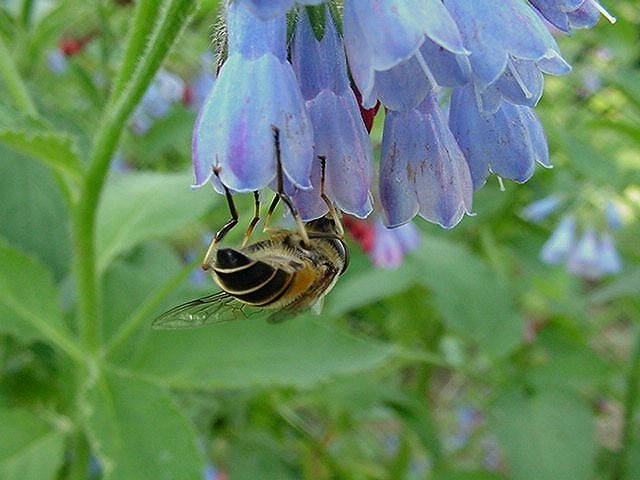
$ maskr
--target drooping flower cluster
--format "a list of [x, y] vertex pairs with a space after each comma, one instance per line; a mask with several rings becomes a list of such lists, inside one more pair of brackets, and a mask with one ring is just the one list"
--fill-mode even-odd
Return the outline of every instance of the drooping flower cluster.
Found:
[[[387, 226], [395, 227], [408, 223], [416, 215], [450, 229], [472, 210], [472, 193], [484, 184], [489, 174], [523, 183], [532, 175], [536, 163], [550, 167], [545, 133], [533, 109], [542, 95], [545, 74], [562, 75], [570, 70], [544, 20], [565, 32], [593, 25], [600, 14], [608, 15], [595, 0], [367, 0], [344, 0], [341, 20], [333, 2], [280, 0], [233, 0], [227, 7], [227, 55], [215, 84], [201, 110], [194, 132], [193, 155], [196, 187], [212, 181], [218, 191], [222, 191], [217, 178], [231, 191], [248, 192], [268, 187], [274, 188], [279, 159], [286, 189], [305, 220], [324, 215], [327, 206], [320, 199], [321, 166], [325, 164], [325, 193], [338, 208], [362, 219], [374, 208], [371, 191], [379, 191], [377, 206]], [[377, 189], [373, 187], [374, 155], [360, 109], [373, 108], [380, 102], [386, 111]], [[292, 22], [290, 43], [287, 39], [287, 18]]]
[[[564, 265], [569, 272], [589, 280], [597, 280], [607, 275], [619, 273], [622, 269], [622, 261], [615, 245], [613, 233], [622, 227], [623, 221], [618, 204], [611, 200], [607, 200], [603, 209], [599, 213], [600, 217], [596, 218], [592, 211], [578, 215], [573, 211], [565, 212], [550, 237], [543, 246], [540, 252], [540, 259], [545, 263], [552, 265]], [[560, 208], [564, 200], [562, 196], [552, 195], [543, 198], [532, 203], [523, 210], [522, 215], [526, 219], [535, 223], [541, 222], [555, 211]], [[588, 220], [578, 221], [578, 218], [588, 218]]]

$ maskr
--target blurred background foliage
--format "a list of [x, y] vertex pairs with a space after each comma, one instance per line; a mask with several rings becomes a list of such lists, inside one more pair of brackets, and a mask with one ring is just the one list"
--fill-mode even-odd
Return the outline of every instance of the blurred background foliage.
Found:
[[[226, 205], [211, 189], [190, 190], [190, 140], [198, 105], [186, 95], [174, 98], [164, 115], [148, 116], [142, 129], [134, 116], [114, 127], [123, 131], [95, 216], [95, 266], [100, 300], [97, 346], [84, 341], [74, 262], [82, 261], [73, 238], [76, 203], [108, 115], [119, 107], [109, 96], [123, 61], [133, 72], [143, 55], [127, 57], [125, 42], [138, 5], [125, 1], [15, 1], [0, 3], [1, 68], [0, 149], [0, 479], [330, 479], [555, 480], [640, 478], [640, 222], [640, 5], [632, 0], [609, 3], [619, 21], [559, 39], [562, 51], [575, 70], [567, 77], [549, 78], [538, 110], [547, 132], [554, 169], [538, 171], [527, 185], [489, 183], [475, 196], [475, 213], [450, 232], [420, 221], [421, 245], [396, 269], [376, 269], [353, 240], [351, 268], [328, 297], [322, 315], [307, 314], [274, 327], [254, 318], [193, 331], [152, 331], [152, 318], [168, 307], [211, 292], [214, 287], [196, 268], [210, 235], [227, 219]], [[521, 215], [530, 202], [558, 192], [569, 199], [562, 209], [601, 229], [605, 202], [613, 199], [623, 220], [615, 236], [624, 267], [618, 275], [587, 280], [539, 260], [539, 252], [558, 222], [558, 214], [534, 224]], [[161, 65], [190, 87], [203, 68], [202, 54], [210, 49], [218, 2], [207, 0], [189, 10], [190, 22]], [[251, 217], [251, 198], [238, 198], [243, 218]], [[177, 3], [170, 0], [157, 11], [158, 23]], [[381, 118], [371, 136], [379, 147]]]

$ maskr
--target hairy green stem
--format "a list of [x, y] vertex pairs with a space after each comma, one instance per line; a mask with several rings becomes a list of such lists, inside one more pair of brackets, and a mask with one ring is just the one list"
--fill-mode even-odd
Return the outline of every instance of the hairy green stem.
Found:
[[35, 105], [18, 71], [15, 63], [2, 37], [0, 35], [0, 76], [4, 82], [5, 86], [13, 98], [16, 106], [24, 113], [29, 116], [35, 118], [39, 116]]
[[112, 99], [117, 100], [120, 96], [125, 88], [126, 84], [131, 78], [134, 72], [139, 59], [144, 52], [148, 38], [152, 30], [153, 23], [146, 20], [152, 18], [157, 18], [162, 3], [155, 0], [139, 0], [136, 4], [133, 22], [137, 27], [130, 29], [122, 64], [114, 84], [112, 95]]
[[612, 480], [622, 480], [627, 478], [627, 472], [631, 455], [638, 453], [632, 451], [632, 446], [634, 442], [634, 435], [636, 428], [634, 421], [637, 411], [640, 405], [640, 327], [638, 327], [634, 347], [630, 361], [627, 382], [627, 389], [624, 401], [624, 417], [622, 437], [622, 447], [617, 457], [613, 470]]
[[[74, 258], [78, 295], [78, 308], [79, 330], [82, 341], [87, 350], [95, 352], [99, 347], [100, 316], [95, 246], [95, 227], [96, 213], [111, 159], [115, 151], [124, 126], [184, 26], [194, 0], [167, 0], [143, 58], [137, 67], [127, 87], [119, 98], [110, 103], [100, 124], [85, 179], [73, 217], [73, 226], [75, 254]], [[132, 29], [147, 27], [133, 23]], [[137, 21], [151, 21], [136, 16]]]

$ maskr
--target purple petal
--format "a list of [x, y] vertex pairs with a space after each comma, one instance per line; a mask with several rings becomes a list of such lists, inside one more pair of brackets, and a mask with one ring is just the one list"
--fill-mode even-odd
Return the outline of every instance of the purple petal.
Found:
[[461, 37], [452, 18], [439, 0], [347, 0], [345, 4], [343, 21], [345, 45], [353, 78], [363, 96], [363, 106], [369, 108], [375, 104], [375, 98], [373, 94], [374, 82], [374, 72], [386, 71], [413, 57], [427, 38], [448, 51], [461, 54], [469, 53], [464, 49]]
[[268, 19], [286, 14], [292, 7], [294, 2], [293, 0], [236, 0], [232, 3], [242, 4], [243, 7], [250, 10], [255, 15], [263, 19]]
[[496, 81], [505, 70], [509, 56], [534, 61], [550, 56], [551, 52], [560, 53], [557, 44], [539, 17], [525, 3], [518, 0], [445, 0], [444, 4], [450, 12], [458, 25], [466, 47], [471, 53], [469, 58], [473, 72], [482, 87], [487, 87]]
[[370, 187], [373, 176], [373, 154], [371, 144], [354, 94], [349, 85], [342, 43], [329, 16], [323, 38], [319, 43], [313, 33], [307, 16], [303, 13], [299, 21], [294, 41], [292, 59], [299, 82], [305, 86], [306, 105], [314, 129], [314, 164], [312, 176], [313, 190], [291, 192], [294, 201], [304, 219], [318, 218], [326, 213], [327, 206], [320, 196], [320, 156], [325, 157], [326, 167], [325, 193], [341, 210], [361, 218], [366, 217], [372, 210]]
[[421, 53], [439, 86], [448, 87], [459, 86], [468, 82], [470, 77], [470, 64], [467, 56], [454, 53], [446, 49], [427, 38], [420, 48]]
[[370, 256], [375, 266], [382, 268], [396, 268], [401, 265], [404, 257], [404, 250], [396, 235], [395, 230], [385, 227], [381, 222], [377, 221], [374, 226], [374, 242], [372, 250], [370, 252]]
[[417, 110], [413, 109], [406, 112], [396, 112], [390, 111], [385, 118], [384, 129], [382, 141], [379, 179], [380, 185], [379, 189], [381, 203], [385, 216], [385, 224], [392, 226], [399, 226], [411, 220], [419, 212], [419, 205], [413, 179], [415, 173], [410, 170], [409, 162], [411, 158], [421, 158], [423, 154], [423, 147], [420, 143], [422, 116]]
[[532, 176], [536, 160], [548, 166], [548, 151], [541, 125], [536, 115], [529, 107], [514, 105], [505, 100], [494, 114], [481, 114], [478, 109], [472, 86], [454, 88], [451, 99], [449, 125], [468, 162], [475, 190], [479, 188], [485, 183], [489, 170], [500, 176], [522, 183]]
[[292, 46], [292, 64], [300, 85], [304, 100], [311, 100], [324, 88], [340, 94], [350, 89], [344, 48], [330, 15], [326, 13], [325, 28], [322, 40], [318, 42], [313, 32], [308, 16], [302, 11], [296, 27], [296, 32]]
[[461, 151], [455, 141], [437, 104], [433, 94], [427, 96], [419, 108], [404, 112], [388, 112], [383, 137], [380, 182], [381, 202], [386, 215], [387, 223], [392, 226], [401, 225], [411, 219], [418, 211], [422, 217], [449, 229], [459, 222], [464, 214], [470, 212], [473, 192], [469, 170]]
[[418, 110], [424, 114], [424, 124], [426, 159], [415, 163], [416, 175], [416, 190], [420, 207], [420, 216], [445, 228], [451, 228], [460, 222], [465, 213], [471, 213], [472, 203], [473, 187], [468, 166], [462, 153], [446, 123], [434, 95], [429, 95], [421, 105]]
[[267, 53], [254, 61], [237, 54], [229, 57], [221, 69], [220, 74], [200, 113], [194, 130], [193, 153], [196, 186], [200, 186], [211, 178], [213, 166], [220, 167], [220, 179], [230, 189], [241, 192], [258, 190], [268, 185], [275, 176], [275, 152], [273, 126], [279, 129], [280, 153], [284, 173], [293, 184], [301, 188], [310, 188], [309, 178], [312, 158], [312, 132], [310, 122], [294, 75], [289, 64], [281, 61]]
[[419, 64], [415, 56], [401, 63], [388, 70], [376, 72], [375, 77], [375, 84], [372, 94], [374, 98], [367, 100], [366, 104], [375, 103], [375, 99], [379, 99], [383, 105], [392, 110], [402, 111], [414, 108], [420, 104], [432, 87]]
[[544, 79], [542, 73], [533, 62], [515, 59], [511, 59], [508, 63], [508, 67], [497, 81], [495, 85], [497, 89], [501, 92], [503, 96], [513, 103], [533, 107], [537, 104], [542, 95], [544, 83]]
[[[325, 90], [307, 104], [314, 130], [315, 147], [314, 152], [317, 164], [317, 156], [326, 157], [326, 178], [325, 191], [328, 197], [343, 211], [360, 218], [368, 216], [372, 210], [370, 188], [373, 177], [373, 153], [370, 141], [360, 115], [356, 100], [352, 93], [338, 96], [332, 92]], [[320, 197], [320, 169], [314, 164], [314, 172], [312, 176], [313, 190], [305, 192], [299, 191], [292, 196], [304, 219], [316, 218], [325, 214], [328, 209]]]
[[244, 0], [236, 0], [229, 5], [227, 13], [228, 50], [229, 56], [239, 53], [248, 58], [257, 58], [264, 54], [269, 53], [275, 56], [283, 62], [286, 58], [286, 17], [282, 12], [262, 17], [256, 15], [262, 10], [256, 4], [263, 4], [265, 8], [272, 7], [273, 12], [281, 10], [284, 4], [292, 4], [292, 0], [266, 0], [262, 1]]

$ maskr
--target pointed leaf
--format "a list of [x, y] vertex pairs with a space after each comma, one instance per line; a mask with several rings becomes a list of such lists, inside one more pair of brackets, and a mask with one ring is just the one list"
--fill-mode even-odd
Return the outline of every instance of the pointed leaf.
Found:
[[241, 388], [259, 385], [289, 385], [302, 388], [307, 387], [336, 375], [348, 375], [376, 368], [392, 358], [394, 349], [390, 346], [363, 340], [344, 334], [329, 324], [323, 324], [321, 320], [314, 320], [310, 314], [279, 324], [269, 324], [259, 319], [240, 320], [195, 330], [153, 331], [146, 346], [140, 348], [140, 361], [133, 367], [145, 375], [155, 377], [158, 382], [179, 387], [214, 388]]
[[0, 142], [19, 152], [33, 157], [43, 162], [55, 170], [68, 176], [77, 181], [80, 177], [81, 171], [81, 164], [75, 139], [69, 133], [52, 131], [43, 123], [28, 119], [17, 112], [11, 110], [3, 106], [0, 110]]
[[0, 331], [12, 334], [24, 341], [39, 339], [52, 342], [76, 357], [80, 356], [79, 352], [63, 322], [61, 309], [58, 303], [58, 292], [52, 280], [50, 271], [44, 266], [27, 256], [0, 241], [0, 304]]
[[448, 327], [463, 334], [475, 342], [494, 358], [506, 355], [519, 345], [522, 339], [524, 321], [517, 309], [511, 293], [507, 287], [485, 263], [462, 246], [431, 236], [423, 236], [422, 248], [412, 256], [422, 269], [419, 280], [433, 291], [435, 304]]
[[170, 234], [195, 221], [210, 206], [217, 200], [218, 196], [211, 189], [205, 188], [195, 192], [189, 188], [192, 178], [190, 174], [182, 174], [141, 172], [115, 178], [107, 185], [98, 211], [97, 242], [98, 270], [102, 271], [117, 255], [148, 239]]
[[489, 419], [490, 430], [496, 435], [505, 452], [513, 480], [551, 479], [558, 480], [568, 480], [592, 478], [595, 456], [597, 448], [595, 435], [593, 414], [587, 404], [579, 396], [558, 390], [554, 390], [528, 396], [519, 392], [511, 391], [502, 392], [491, 409]]
[[204, 462], [196, 441], [196, 434], [187, 420], [174, 404], [164, 390], [143, 380], [122, 376], [106, 370], [85, 392], [86, 411], [91, 440], [103, 466], [105, 480], [122, 479], [150, 480], [167, 479], [201, 480]]

